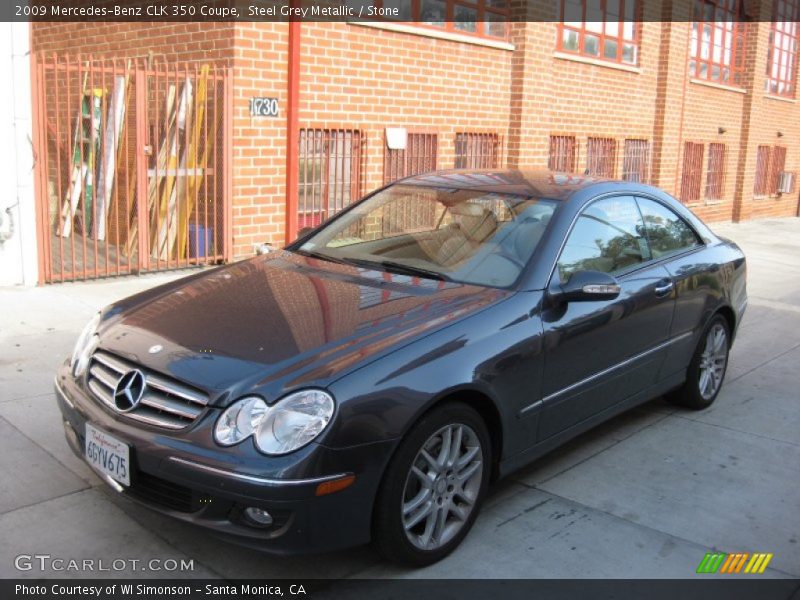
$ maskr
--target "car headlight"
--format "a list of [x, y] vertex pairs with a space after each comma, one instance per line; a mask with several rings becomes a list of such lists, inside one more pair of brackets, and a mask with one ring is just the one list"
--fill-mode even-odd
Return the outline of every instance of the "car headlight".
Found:
[[79, 377], [84, 374], [88, 366], [91, 355], [96, 347], [99, 340], [96, 334], [101, 318], [101, 314], [99, 311], [87, 324], [82, 331], [75, 345], [70, 362], [70, 368], [74, 377]]
[[219, 418], [215, 426], [214, 433], [215, 439], [220, 445], [229, 446], [236, 444], [251, 436], [262, 420], [264, 415], [268, 408], [267, 404], [260, 398], [250, 397], [241, 400], [228, 407]]
[[308, 444], [322, 433], [333, 416], [335, 404], [331, 395], [321, 390], [314, 389], [292, 393], [271, 406], [267, 406], [263, 399], [253, 397], [245, 398], [235, 403], [225, 410], [216, 423], [214, 433], [217, 443], [227, 446], [239, 443], [253, 434], [257, 450], [268, 455], [281, 455], [290, 453]]

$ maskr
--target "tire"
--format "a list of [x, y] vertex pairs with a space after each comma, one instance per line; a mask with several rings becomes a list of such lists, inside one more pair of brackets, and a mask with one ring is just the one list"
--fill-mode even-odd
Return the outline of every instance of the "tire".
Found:
[[[683, 386], [667, 395], [667, 399], [674, 404], [694, 410], [702, 410], [712, 405], [721, 390], [727, 368], [730, 346], [730, 328], [726, 319], [721, 315], [717, 314], [708, 323], [701, 336], [687, 371], [687, 379]], [[712, 349], [709, 353], [709, 344]]]
[[[490, 436], [484, 421], [474, 409], [462, 403], [454, 402], [437, 407], [422, 417], [405, 436], [387, 467], [377, 496], [373, 524], [373, 539], [378, 552], [387, 560], [409, 566], [420, 567], [437, 562], [452, 552], [469, 532], [479, 512], [488, 487], [492, 462]], [[448, 437], [450, 452], [444, 452]]]

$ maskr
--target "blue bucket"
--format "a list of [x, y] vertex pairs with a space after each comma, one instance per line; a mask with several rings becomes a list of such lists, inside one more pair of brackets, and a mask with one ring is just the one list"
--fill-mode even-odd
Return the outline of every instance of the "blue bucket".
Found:
[[211, 247], [213, 228], [207, 228], [203, 225], [189, 224], [189, 256], [192, 258], [205, 258], [208, 254]]

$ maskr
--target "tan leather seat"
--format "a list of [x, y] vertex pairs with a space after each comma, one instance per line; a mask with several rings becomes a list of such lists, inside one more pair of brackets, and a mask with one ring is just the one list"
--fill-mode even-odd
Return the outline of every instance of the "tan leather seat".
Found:
[[476, 204], [466, 202], [450, 207], [450, 212], [458, 226], [457, 234], [455, 231], [444, 241], [438, 252], [437, 261], [440, 265], [447, 266], [455, 265], [473, 255], [478, 247], [495, 233], [498, 224], [493, 212]]

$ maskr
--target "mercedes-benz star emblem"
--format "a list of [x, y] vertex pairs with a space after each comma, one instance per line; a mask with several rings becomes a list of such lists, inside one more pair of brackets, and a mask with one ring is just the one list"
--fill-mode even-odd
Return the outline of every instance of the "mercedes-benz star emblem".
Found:
[[154, 354], [160, 352], [163, 348], [163, 346], [159, 344], [155, 344], [148, 349], [149, 354]]
[[117, 409], [121, 412], [128, 412], [134, 409], [140, 402], [145, 390], [145, 378], [142, 372], [138, 370], [131, 370], [124, 374], [117, 384], [114, 393], [114, 402]]

